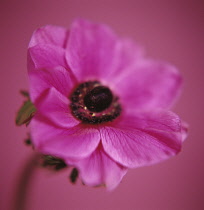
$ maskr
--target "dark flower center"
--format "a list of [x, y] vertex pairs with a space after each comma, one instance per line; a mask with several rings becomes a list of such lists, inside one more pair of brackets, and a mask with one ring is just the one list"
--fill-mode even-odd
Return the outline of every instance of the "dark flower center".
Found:
[[70, 108], [71, 106], [72, 113], [75, 117], [85, 123], [96, 124], [112, 121], [113, 120], [119, 116], [121, 112], [121, 107], [118, 101], [118, 97], [116, 97], [108, 87], [102, 85], [100, 82], [96, 81], [88, 81], [90, 82], [85, 82], [80, 84], [75, 88], [70, 97], [71, 101]]
[[113, 98], [113, 96], [109, 88], [102, 86], [97, 86], [86, 94], [84, 98], [84, 103], [85, 105], [90, 111], [95, 112], [100, 112], [104, 110], [109, 107], [112, 102]]

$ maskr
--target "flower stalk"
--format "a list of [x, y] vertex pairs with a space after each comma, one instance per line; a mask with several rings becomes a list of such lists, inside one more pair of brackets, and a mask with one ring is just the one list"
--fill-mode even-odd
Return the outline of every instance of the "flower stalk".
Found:
[[15, 190], [13, 206], [12, 206], [11, 210], [26, 210], [28, 205], [28, 199], [29, 191], [31, 187], [38, 163], [41, 156], [39, 153], [33, 153], [28, 160], [23, 168], [23, 169], [19, 177], [19, 178], [16, 190]]

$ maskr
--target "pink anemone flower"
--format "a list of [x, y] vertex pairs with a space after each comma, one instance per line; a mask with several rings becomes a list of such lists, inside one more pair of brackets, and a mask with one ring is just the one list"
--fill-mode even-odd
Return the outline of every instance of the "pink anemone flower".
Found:
[[73, 22], [70, 29], [50, 25], [37, 29], [32, 36], [28, 49], [28, 70], [30, 85], [30, 97], [35, 106], [37, 111], [30, 124], [32, 142], [37, 150], [44, 154], [49, 154], [61, 158], [78, 169], [83, 182], [88, 185], [93, 186], [104, 184], [109, 189], [114, 189], [120, 182], [122, 178], [126, 173], [128, 168], [134, 168], [154, 164], [176, 155], [181, 149], [182, 142], [186, 135], [186, 129], [182, 124], [180, 118], [168, 109], [179, 95], [182, 80], [180, 75], [175, 67], [167, 63], [144, 58], [142, 49], [131, 40], [119, 38], [110, 28], [105, 25], [92, 23], [86, 20], [81, 19]]

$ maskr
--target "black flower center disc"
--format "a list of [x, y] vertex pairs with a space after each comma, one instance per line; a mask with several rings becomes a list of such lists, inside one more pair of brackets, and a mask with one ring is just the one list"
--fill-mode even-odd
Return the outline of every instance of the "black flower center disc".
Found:
[[83, 83], [82, 83], [77, 86], [72, 93], [70, 99], [71, 99], [71, 103], [70, 108], [71, 106], [72, 113], [75, 117], [85, 123], [97, 124], [114, 120], [115, 118], [119, 116], [121, 111], [121, 107], [118, 101], [118, 97], [116, 97], [108, 87], [102, 85], [97, 81], [91, 81]]
[[113, 96], [109, 88], [102, 86], [97, 86], [86, 94], [84, 98], [84, 103], [85, 105], [90, 111], [95, 112], [100, 112], [104, 110], [109, 107], [112, 102], [113, 98]]

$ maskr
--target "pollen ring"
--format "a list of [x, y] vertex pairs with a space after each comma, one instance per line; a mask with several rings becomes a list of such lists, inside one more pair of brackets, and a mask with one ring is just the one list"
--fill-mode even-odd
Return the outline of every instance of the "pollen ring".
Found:
[[81, 83], [75, 88], [70, 97], [71, 102], [70, 106], [72, 113], [74, 117], [80, 120], [84, 123], [95, 124], [99, 124], [104, 122], [108, 122], [112, 121], [120, 115], [121, 111], [121, 106], [119, 103], [119, 98], [113, 94], [111, 90], [107, 87], [102, 85], [100, 82], [96, 81], [90, 81], [82, 83]]

